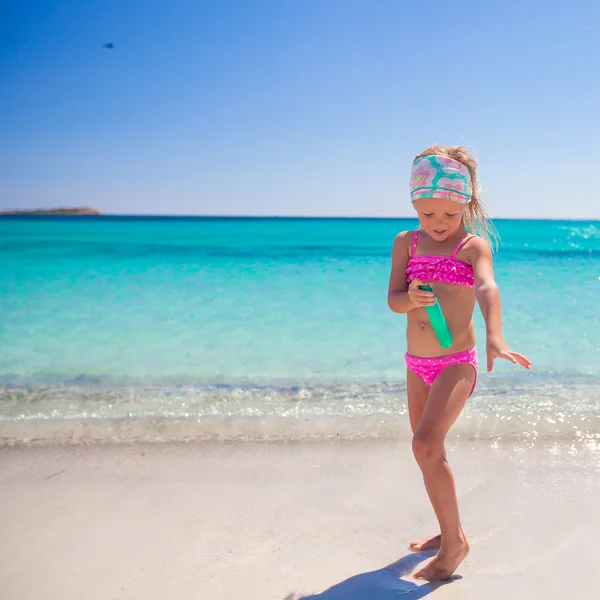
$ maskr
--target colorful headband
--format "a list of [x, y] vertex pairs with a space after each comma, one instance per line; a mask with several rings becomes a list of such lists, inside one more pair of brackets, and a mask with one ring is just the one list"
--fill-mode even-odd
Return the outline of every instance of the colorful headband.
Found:
[[469, 169], [462, 163], [446, 156], [430, 155], [415, 159], [411, 171], [410, 187], [411, 191], [411, 198], [413, 202], [421, 198], [439, 198], [451, 200], [463, 204], [470, 203], [472, 196], [472, 183]]

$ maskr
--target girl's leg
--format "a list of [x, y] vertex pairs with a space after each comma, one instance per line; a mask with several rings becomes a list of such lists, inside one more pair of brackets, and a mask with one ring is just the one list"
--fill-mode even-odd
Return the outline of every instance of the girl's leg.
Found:
[[440, 526], [441, 536], [441, 547], [435, 558], [421, 569], [415, 573], [415, 577], [429, 580], [449, 578], [469, 552], [469, 545], [460, 523], [456, 493], [452, 472], [446, 458], [444, 442], [447, 434], [462, 410], [471, 392], [475, 377], [475, 371], [471, 365], [460, 364], [448, 367], [437, 376], [430, 390], [429, 395], [413, 438], [413, 452], [423, 474], [425, 486]]
[[407, 368], [407, 395], [410, 423], [413, 434], [416, 430], [421, 419], [428, 397], [430, 389], [423, 379]]
[[[430, 388], [421, 378], [409, 369], [407, 369], [407, 388], [408, 408], [411, 428], [414, 435], [420, 421], [429, 393]], [[410, 543], [410, 549], [414, 551], [418, 551], [434, 549], [439, 549], [441, 542], [441, 537], [439, 534], [432, 537], [419, 540], [415, 540]]]

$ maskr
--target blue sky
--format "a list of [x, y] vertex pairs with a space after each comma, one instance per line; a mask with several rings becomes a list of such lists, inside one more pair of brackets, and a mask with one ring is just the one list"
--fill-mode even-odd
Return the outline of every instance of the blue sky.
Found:
[[[103, 1], [69, 2], [20, 0], [0, 7], [0, 209], [92, 205], [107, 213], [391, 216], [411, 215], [407, 181], [412, 157], [432, 142], [469, 145], [480, 161], [479, 175], [493, 217], [600, 218], [600, 197], [593, 177], [599, 172], [600, 96], [600, 1], [482, 1], [324, 0]], [[114, 50], [101, 47], [112, 41]]]

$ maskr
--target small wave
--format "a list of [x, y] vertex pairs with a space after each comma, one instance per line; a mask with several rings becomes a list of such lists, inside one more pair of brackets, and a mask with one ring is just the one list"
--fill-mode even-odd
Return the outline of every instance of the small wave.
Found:
[[[377, 384], [253, 386], [218, 385], [196, 386], [126, 386], [106, 388], [91, 384], [52, 386], [4, 386], [0, 391], [0, 443], [64, 443], [213, 440], [280, 440], [373, 437], [410, 437], [404, 382]], [[599, 381], [573, 378], [565, 381], [528, 382], [498, 381], [481, 385], [452, 430], [452, 434], [470, 439], [512, 437], [532, 439], [540, 437], [589, 439], [600, 437]]]
[[[312, 245], [308, 244], [284, 246], [259, 246], [238, 248], [214, 245], [127, 244], [107, 246], [93, 243], [62, 243], [61, 248], [49, 243], [36, 243], [0, 248], [0, 253], [4, 251], [13, 253], [19, 249], [21, 259], [35, 260], [51, 256], [55, 259], [72, 259], [75, 247], [79, 257], [102, 259], [108, 255], [112, 258], [143, 259], [147, 260], [153, 257], [160, 257], [161, 261], [172, 260], [236, 259], [249, 260], [274, 259], [296, 260], [309, 259], [340, 259], [356, 257], [389, 259], [389, 249], [388, 245]], [[600, 256], [600, 248], [572, 240], [557, 248], [533, 247], [504, 245], [499, 249], [503, 260], [558, 259], [596, 258]]]

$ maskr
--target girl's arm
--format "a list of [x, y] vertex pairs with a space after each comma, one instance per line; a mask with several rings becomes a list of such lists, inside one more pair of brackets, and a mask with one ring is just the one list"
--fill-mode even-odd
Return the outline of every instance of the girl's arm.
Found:
[[480, 238], [474, 238], [469, 245], [469, 255], [474, 269], [476, 297], [486, 324], [486, 335], [487, 369], [489, 373], [493, 367], [493, 361], [497, 358], [503, 358], [515, 364], [520, 364], [529, 370], [531, 362], [521, 354], [511, 351], [504, 339], [502, 329], [502, 316], [499, 290], [494, 277], [492, 261], [492, 252], [486, 241]]
[[435, 301], [435, 297], [433, 293], [422, 290], [420, 290], [418, 286], [424, 283], [416, 279], [411, 282], [410, 289], [410, 294], [406, 278], [406, 270], [409, 257], [409, 250], [413, 232], [409, 231], [405, 231], [398, 234], [395, 238], [392, 253], [392, 264], [389, 282], [388, 293], [388, 306], [393, 312], [400, 313], [406, 313], [416, 308], [423, 306], [432, 305]]

